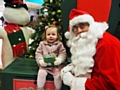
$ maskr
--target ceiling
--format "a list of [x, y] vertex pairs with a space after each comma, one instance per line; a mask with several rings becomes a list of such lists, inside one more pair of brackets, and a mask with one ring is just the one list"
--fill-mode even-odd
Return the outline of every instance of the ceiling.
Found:
[[43, 4], [45, 2], [42, 0], [23, 0], [26, 2], [30, 2], [38, 4]]
[[35, 3], [29, 2], [25, 2], [29, 9], [40, 9], [42, 6], [43, 5]]
[[27, 4], [28, 8], [37, 9], [39, 9], [43, 6], [40, 6], [44, 3], [43, 0], [25, 0], [23, 1]]

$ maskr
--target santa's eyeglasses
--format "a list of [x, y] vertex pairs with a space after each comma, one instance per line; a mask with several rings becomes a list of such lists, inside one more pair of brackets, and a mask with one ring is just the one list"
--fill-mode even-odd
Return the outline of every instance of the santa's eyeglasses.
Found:
[[73, 32], [77, 32], [78, 30], [78, 28], [83, 29], [86, 27], [84, 26], [89, 26], [89, 23], [87, 22], [83, 22], [85, 23], [79, 23], [73, 26], [72, 29]]

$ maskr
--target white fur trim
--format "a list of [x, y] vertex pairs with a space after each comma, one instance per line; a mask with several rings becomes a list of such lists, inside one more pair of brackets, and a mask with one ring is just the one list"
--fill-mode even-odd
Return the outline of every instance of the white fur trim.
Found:
[[85, 83], [87, 79], [88, 78], [75, 77], [72, 81], [71, 90], [85, 90]]
[[70, 32], [72, 28], [75, 24], [77, 24], [83, 22], [88, 22], [90, 24], [94, 23], [94, 21], [93, 17], [87, 14], [83, 14], [85, 15], [82, 15], [75, 17], [71, 20], [70, 19], [69, 25], [70, 23]]
[[95, 37], [100, 38], [102, 38], [103, 34], [109, 27], [107, 23], [105, 22], [94, 22], [94, 24], [90, 25], [89, 29], [89, 33], [90, 32], [94, 33]]
[[67, 45], [69, 47], [71, 47], [72, 38], [76, 36], [75, 35], [73, 32], [67, 32], [69, 31], [65, 32], [65, 34], [64, 34], [66, 38], [67, 40], [68, 38]]
[[71, 35], [70, 36], [71, 33], [67, 31], [68, 32], [64, 32], [66, 33], [64, 34], [67, 39], [69, 39]]

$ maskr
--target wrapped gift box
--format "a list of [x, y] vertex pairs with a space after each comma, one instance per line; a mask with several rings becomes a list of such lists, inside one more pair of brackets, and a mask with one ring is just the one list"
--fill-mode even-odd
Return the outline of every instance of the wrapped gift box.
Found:
[[20, 79], [13, 79], [13, 90], [36, 90], [36, 84], [34, 84], [34, 80], [30, 80]]
[[[34, 80], [18, 79], [13, 79], [13, 90], [36, 90], [37, 85], [34, 83]], [[44, 90], [55, 90], [54, 82], [52, 81], [48, 81], [50, 80], [46, 81], [44, 88]]]
[[46, 81], [44, 88], [44, 90], [55, 90], [54, 82], [52, 81]]

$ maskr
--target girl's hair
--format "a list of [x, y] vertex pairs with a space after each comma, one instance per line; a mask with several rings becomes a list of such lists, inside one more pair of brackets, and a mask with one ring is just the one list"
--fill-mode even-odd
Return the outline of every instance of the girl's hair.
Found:
[[46, 40], [46, 31], [48, 28], [52, 28], [53, 27], [57, 29], [57, 34], [59, 42], [60, 40], [61, 42], [62, 38], [59, 33], [58, 28], [56, 25], [48, 25], [50, 26], [45, 26], [45, 31], [42, 35], [42, 40]]

